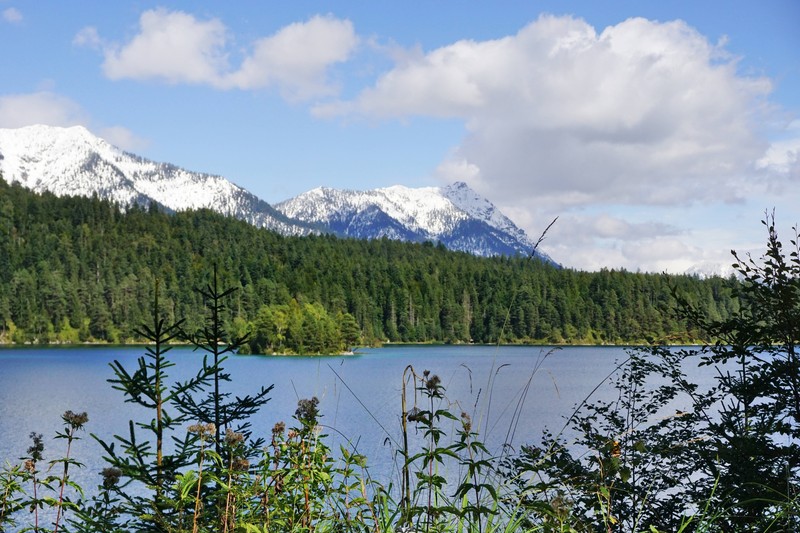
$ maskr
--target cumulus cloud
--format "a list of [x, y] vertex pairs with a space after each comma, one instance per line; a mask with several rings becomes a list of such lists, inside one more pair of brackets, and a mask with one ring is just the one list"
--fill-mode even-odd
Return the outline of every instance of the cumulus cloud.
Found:
[[755, 135], [751, 120], [771, 88], [768, 80], [737, 75], [736, 61], [682, 21], [660, 23], [638, 18], [630, 19], [598, 32], [583, 20], [570, 17], [543, 16], [514, 35], [490, 41], [461, 41], [402, 61], [354, 99], [316, 107], [319, 115], [357, 115], [391, 118], [415, 115], [462, 118], [468, 134], [444, 166], [470, 168], [470, 184], [501, 203], [544, 202], [566, 208], [600, 202], [669, 204], [714, 198], [735, 201], [738, 197], [733, 182], [750, 169], [766, 147]]
[[17, 24], [22, 22], [23, 16], [21, 12], [17, 9], [13, 7], [9, 7], [2, 11], [2, 17], [5, 21], [13, 24]]
[[[696, 248], [686, 242], [689, 232], [671, 223], [644, 219], [636, 214], [613, 215], [598, 208], [599, 212], [591, 213], [582, 212], [561, 214], [546, 236], [542, 248], [555, 259], [568, 266], [588, 270], [595, 270], [612, 265], [616, 268], [657, 272], [668, 270], [674, 272], [682, 272], [691, 261], [683, 254], [675, 255], [675, 252], [696, 252]], [[549, 222], [542, 213], [546, 210], [535, 207], [517, 212], [509, 207], [508, 212], [513, 214], [512, 218], [531, 228], [530, 235], [537, 236]], [[696, 254], [692, 259], [697, 260], [700, 256]]]
[[299, 100], [337, 93], [328, 78], [328, 70], [334, 64], [346, 61], [357, 45], [358, 40], [351, 22], [330, 16], [315, 16], [307, 21], [288, 25], [271, 36], [258, 39], [246, 53], [238, 67], [233, 66], [229, 44], [233, 37], [220, 19], [200, 20], [188, 13], [160, 8], [142, 13], [137, 34], [125, 44], [104, 42], [93, 27], [81, 29], [74, 39], [75, 44], [102, 48], [104, 56], [103, 71], [109, 79], [155, 80], [171, 84], [200, 84], [222, 89], [237, 89], [248, 90], [277, 87], [286, 98]]
[[40, 91], [35, 93], [4, 95], [0, 95], [0, 128], [17, 128], [38, 124], [62, 127], [81, 125], [98, 132], [98, 135], [121, 149], [132, 151], [143, 149], [149, 145], [147, 141], [137, 136], [126, 128], [119, 126], [94, 128], [92, 124], [92, 120], [79, 104], [68, 98], [49, 91]]
[[271, 37], [261, 39], [254, 44], [252, 52], [243, 62], [239, 70], [228, 75], [223, 82], [224, 85], [245, 89], [254, 89], [275, 84], [281, 87], [287, 97], [303, 99], [334, 93], [336, 88], [329, 86], [325, 71], [329, 65], [346, 61], [357, 44], [358, 40], [351, 22], [330, 17], [315, 16], [305, 23], [295, 23], [285, 27]]
[[457, 181], [474, 182], [480, 175], [480, 169], [474, 164], [470, 163], [464, 159], [447, 158], [438, 166], [435, 172], [438, 178], [444, 183], [453, 183]]
[[56, 126], [70, 126], [87, 123], [87, 116], [79, 105], [70, 99], [48, 91], [42, 91], [25, 94], [0, 95], [0, 127], [7, 128], [16, 128], [34, 124], [42, 124]]
[[773, 142], [765, 153], [763, 157], [758, 160], [756, 166], [770, 175], [786, 178], [792, 182], [796, 182], [800, 181], [800, 121], [794, 121], [786, 129], [790, 137], [786, 139]]
[[123, 46], [109, 45], [105, 48], [104, 74], [111, 79], [158, 79], [171, 83], [213, 83], [227, 66], [223, 47], [226, 41], [226, 29], [219, 20], [199, 21], [189, 14], [181, 12], [172, 12], [159, 8], [142, 13], [139, 22], [139, 33]]
[[739, 204], [798, 175], [800, 146], [795, 139], [771, 145], [763, 139], [762, 123], [771, 122], [773, 110], [768, 101], [773, 86], [769, 79], [741, 74], [737, 58], [726, 52], [724, 39], [714, 44], [683, 21], [657, 22], [635, 17], [600, 30], [575, 17], [543, 15], [513, 35], [485, 41], [463, 40], [433, 50], [397, 55], [393, 66], [352, 99], [323, 103], [312, 108], [317, 116], [392, 120], [416, 116], [462, 119], [466, 134], [435, 171], [441, 181], [463, 180], [490, 199], [531, 235], [537, 236], [555, 215], [561, 216], [542, 248], [565, 265], [591, 269], [604, 265], [676, 271], [700, 264], [710, 268], [726, 264], [727, 249], [708, 251], [685, 220], [664, 221], [677, 205], [702, 219], [704, 205]]
[[[629, 235], [623, 239], [609, 238], [592, 238], [591, 226], [569, 226], [573, 221], [567, 217], [559, 220], [542, 247], [550, 256], [570, 267], [592, 272], [604, 268], [626, 269], [630, 271], [710, 274], [727, 275], [731, 273], [731, 258], [729, 248], [704, 245], [697, 242], [701, 237], [682, 231], [668, 231], [662, 234], [657, 227], [652, 234]], [[649, 224], [633, 224], [636, 230], [644, 230]], [[578, 234], [588, 229], [588, 234]]]
[[98, 135], [113, 145], [124, 150], [135, 153], [144, 150], [150, 146], [150, 141], [136, 135], [130, 129], [120, 126], [113, 126], [109, 127], [100, 128]]

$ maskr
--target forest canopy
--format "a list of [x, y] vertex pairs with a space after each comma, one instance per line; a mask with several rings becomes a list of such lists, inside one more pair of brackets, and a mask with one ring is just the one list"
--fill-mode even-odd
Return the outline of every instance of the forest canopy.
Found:
[[146, 320], [156, 280], [160, 280], [162, 297], [171, 319], [184, 316], [190, 329], [202, 323], [203, 300], [196, 289], [207, 285], [215, 266], [222, 285], [234, 288], [226, 321], [233, 335], [250, 334], [250, 343], [243, 349], [263, 353], [336, 353], [357, 345], [387, 342], [518, 343], [640, 343], [652, 338], [682, 343], [701, 339], [702, 333], [670, 311], [677, 291], [711, 318], [724, 319], [738, 308], [731, 291], [737, 282], [732, 279], [636, 273], [606, 269], [593, 273], [561, 268], [525, 257], [482, 258], [450, 251], [434, 243], [407, 243], [385, 239], [370, 241], [343, 239], [330, 235], [288, 237], [204, 210], [168, 214], [155, 206], [122, 208], [98, 198], [60, 197], [32, 192], [0, 180], [0, 341], [22, 343], [135, 342], [135, 326]]

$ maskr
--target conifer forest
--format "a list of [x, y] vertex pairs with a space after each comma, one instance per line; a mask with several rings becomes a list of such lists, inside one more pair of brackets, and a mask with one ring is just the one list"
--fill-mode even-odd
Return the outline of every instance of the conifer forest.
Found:
[[104, 200], [36, 194], [0, 180], [0, 341], [30, 343], [134, 342], [140, 340], [134, 328], [147, 319], [156, 279], [162, 284], [162, 298], [171, 316], [185, 318], [190, 327], [202, 321], [203, 297], [195, 290], [208, 284], [211, 270], [216, 268], [221, 285], [235, 289], [225, 320], [234, 334], [249, 334], [250, 342], [242, 349], [254, 353], [339, 353], [353, 346], [394, 342], [588, 344], [641, 343], [653, 338], [675, 343], [699, 340], [702, 333], [672, 311], [675, 293], [683, 294], [716, 319], [728, 317], [737, 305], [731, 295], [735, 280], [713, 277], [634, 273], [619, 270], [575, 271], [524, 257], [482, 258], [447, 250], [434, 243], [406, 243], [386, 239], [366, 241], [325, 236], [286, 237], [207, 211], [168, 213], [155, 207], [122, 209]]

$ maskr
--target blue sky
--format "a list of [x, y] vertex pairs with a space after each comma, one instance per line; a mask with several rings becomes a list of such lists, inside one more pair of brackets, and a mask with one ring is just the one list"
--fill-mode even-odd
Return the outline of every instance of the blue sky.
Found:
[[318, 186], [367, 190], [396, 184], [418, 187], [464, 181], [493, 202], [535, 239], [555, 216], [560, 216], [542, 248], [565, 266], [591, 270], [605, 267], [649, 271], [720, 271], [730, 264], [730, 249], [759, 253], [766, 238], [759, 219], [774, 207], [786, 242], [800, 211], [800, 1], [460, 2], [90, 2], [0, 0], [0, 127], [12, 128], [38, 123], [63, 126], [81, 124], [125, 150], [192, 170], [220, 174], [273, 204]]

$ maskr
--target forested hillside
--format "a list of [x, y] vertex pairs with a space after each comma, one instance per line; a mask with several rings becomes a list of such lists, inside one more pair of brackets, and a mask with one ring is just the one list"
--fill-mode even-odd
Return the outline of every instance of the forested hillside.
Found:
[[251, 350], [312, 353], [340, 350], [352, 344], [392, 341], [495, 342], [521, 342], [638, 342], [650, 337], [682, 341], [695, 340], [698, 334], [670, 313], [673, 286], [712, 317], [726, 318], [737, 303], [730, 297], [733, 280], [631, 273], [611, 270], [590, 273], [558, 268], [524, 258], [479, 258], [431, 244], [414, 244], [385, 240], [368, 241], [340, 239], [331, 236], [287, 237], [206, 211], [166, 214], [155, 209], [122, 211], [102, 200], [38, 195], [0, 179], [0, 338], [6, 342], [135, 342], [137, 326], [148, 318], [156, 278], [161, 280], [161, 295], [172, 318], [187, 318], [187, 329], [199, 327], [203, 311], [202, 296], [195, 290], [206, 286], [216, 264], [221, 286], [236, 288], [229, 301], [229, 330], [252, 335]]

